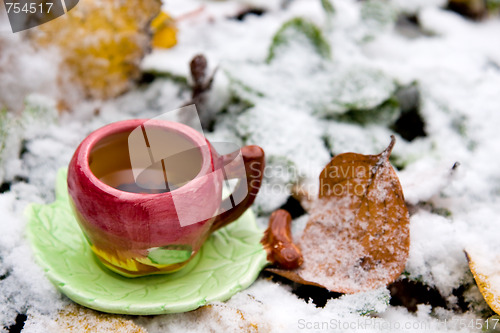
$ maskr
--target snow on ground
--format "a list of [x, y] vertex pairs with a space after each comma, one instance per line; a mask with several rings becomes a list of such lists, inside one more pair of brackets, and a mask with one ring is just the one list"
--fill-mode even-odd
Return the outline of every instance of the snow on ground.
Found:
[[[396, 133], [398, 141], [391, 160], [400, 168], [398, 172], [407, 201], [411, 206], [411, 246], [405, 276], [437, 289], [448, 304], [448, 310], [419, 304], [417, 313], [409, 313], [405, 308], [388, 305], [388, 289], [330, 299], [323, 308], [298, 298], [288, 285], [261, 278], [253, 285], [228, 301], [185, 314], [133, 318], [149, 332], [261, 330], [266, 331], [405, 331], [475, 331], [459, 324], [484, 317], [485, 305], [472, 281], [463, 250], [479, 244], [494, 251], [500, 235], [500, 132], [500, 45], [498, 38], [500, 23], [499, 17], [476, 23], [441, 8], [445, 1], [427, 0], [411, 1], [393, 0], [389, 2], [342, 0], [332, 1], [336, 12], [330, 16], [322, 9], [320, 1], [304, 0], [285, 1], [286, 8], [281, 8], [282, 1], [215, 1], [171, 0], [164, 8], [179, 19], [178, 46], [169, 50], [156, 50], [143, 61], [143, 68], [188, 78], [188, 62], [197, 53], [206, 54], [212, 70], [218, 68], [208, 104], [215, 117], [214, 131], [205, 133], [211, 140], [228, 140], [242, 144], [259, 144], [265, 148], [269, 166], [262, 191], [255, 204], [259, 224], [264, 228], [269, 214], [287, 201], [292, 183], [301, 181], [313, 190], [320, 170], [334, 154], [350, 151], [374, 155], [386, 147], [394, 130], [394, 121], [404, 112], [390, 103], [398, 90], [413, 84], [418, 88], [417, 106], [424, 123], [425, 134], [410, 141]], [[32, 96], [21, 124], [10, 118], [8, 128], [2, 128], [3, 141], [17, 148], [24, 137], [24, 153], [18, 158], [14, 149], [0, 151], [0, 177], [13, 183], [10, 190], [0, 195], [0, 327], [12, 325], [18, 313], [28, 313], [25, 332], [46, 332], [47, 324], [68, 301], [53, 288], [36, 265], [24, 236], [23, 210], [29, 202], [51, 202], [54, 198], [54, 182], [57, 169], [67, 165], [76, 146], [91, 131], [111, 122], [123, 119], [153, 117], [178, 107], [190, 99], [185, 85], [169, 79], [158, 79], [148, 86], [142, 86], [110, 102], [83, 102], [71, 113], [54, 119], [53, 103], [40, 96]], [[285, 32], [290, 41], [279, 46], [273, 59], [267, 61], [274, 34], [284, 23], [295, 17], [302, 17], [313, 22], [320, 28], [329, 52], [298, 33]], [[403, 34], [394, 21], [399, 12], [417, 14], [421, 27], [413, 26], [411, 36]], [[458, 300], [454, 291], [464, 285], [472, 308], [463, 314], [456, 311]], [[242, 21], [226, 18], [235, 15], [247, 6], [256, 6], [266, 11], [262, 16], [248, 15]], [[22, 79], [34, 68], [38, 74], [44, 58], [19, 71]], [[298, 236], [307, 220], [307, 215], [297, 218], [294, 237]], [[37, 81], [26, 80], [26, 89], [35, 89], [44, 75]]]

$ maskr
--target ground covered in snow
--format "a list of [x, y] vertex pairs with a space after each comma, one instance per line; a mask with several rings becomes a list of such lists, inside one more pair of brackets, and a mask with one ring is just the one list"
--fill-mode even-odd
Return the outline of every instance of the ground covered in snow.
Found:
[[[81, 139], [104, 124], [124, 119], [154, 117], [185, 104], [190, 98], [189, 60], [198, 53], [204, 53], [216, 75], [203, 109], [208, 139], [263, 146], [268, 164], [262, 189], [254, 205], [260, 227], [265, 228], [269, 214], [282, 206], [292, 211], [294, 237], [298, 237], [309, 217], [290, 196], [293, 185], [300, 184], [314, 193], [319, 173], [333, 155], [349, 151], [376, 155], [388, 145], [392, 133], [398, 138], [391, 160], [397, 170], [411, 215], [410, 224], [411, 242], [409, 259], [401, 279], [390, 287], [354, 295], [340, 295], [312, 287], [302, 287], [264, 272], [252, 286], [227, 301], [184, 314], [149, 317], [127, 317], [148, 332], [209, 331], [385, 331], [478, 331], [477, 320], [481, 323], [494, 315], [482, 298], [470, 272], [463, 250], [481, 248], [482, 253], [497, 253], [500, 236], [500, 48], [500, 21], [497, 16], [476, 23], [443, 8], [443, 0], [386, 1], [335, 0], [331, 9], [326, 1], [301, 0], [287, 1], [219, 1], [171, 0], [163, 7], [178, 20], [178, 43], [173, 49], [153, 51], [142, 63], [149, 79], [116, 100], [79, 102], [70, 113], [57, 114], [55, 101], [46, 94], [28, 96], [23, 114], [0, 113], [0, 269], [0, 331], [26, 319], [23, 332], [51, 332], [59, 311], [71, 302], [55, 290], [34, 262], [30, 247], [25, 238], [23, 212], [30, 202], [49, 203], [54, 200], [54, 185], [57, 169], [66, 166]], [[30, 66], [43, 76], [43, 60]], [[259, 9], [243, 16], [245, 8]], [[0, 49], [0, 64], [7, 51]], [[8, 88], [6, 82], [0, 82], [1, 91]], [[28, 81], [29, 73], [19, 74]]]

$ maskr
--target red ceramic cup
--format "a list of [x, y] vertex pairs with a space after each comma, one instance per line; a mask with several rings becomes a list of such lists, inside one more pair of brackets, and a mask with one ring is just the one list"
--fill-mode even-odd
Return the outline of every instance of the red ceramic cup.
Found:
[[[259, 146], [245, 146], [237, 153], [220, 156], [200, 132], [182, 124], [161, 120], [145, 120], [138, 119], [117, 122], [96, 130], [83, 140], [75, 152], [68, 169], [68, 189], [75, 216], [93, 251], [104, 265], [122, 275], [131, 277], [176, 271], [185, 265], [197, 252], [210, 233], [237, 219], [253, 202], [261, 184], [264, 165], [264, 152]], [[175, 187], [165, 190], [143, 190], [150, 193], [136, 193], [128, 188], [140, 178], [135, 177], [136, 170], [132, 168], [131, 150], [135, 149], [130, 141], [131, 133], [138, 133], [138, 129], [144, 131], [147, 148], [152, 156], [148, 140], [161, 139], [165, 144], [160, 148], [191, 151], [186, 160], [180, 154], [172, 163], [182, 174]], [[244, 181], [239, 181], [232, 194], [244, 193], [236, 202], [233, 195], [223, 200], [222, 189], [226, 180], [242, 174], [235, 166], [237, 160], [236, 155], [242, 160]], [[168, 163], [163, 160], [156, 165]]]

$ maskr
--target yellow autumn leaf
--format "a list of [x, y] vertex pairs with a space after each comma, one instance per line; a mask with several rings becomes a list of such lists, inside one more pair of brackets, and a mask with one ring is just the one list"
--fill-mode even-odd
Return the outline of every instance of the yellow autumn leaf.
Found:
[[152, 45], [156, 48], [171, 48], [177, 44], [177, 29], [175, 24], [175, 20], [168, 14], [163, 11], [152, 21], [151, 26], [153, 33]]
[[54, 47], [59, 49], [62, 61], [59, 71], [59, 79], [64, 94], [68, 95], [79, 89], [86, 98], [109, 98], [114, 97], [124, 92], [131, 87], [133, 80], [140, 76], [140, 63], [143, 57], [151, 49], [151, 38], [150, 23], [161, 11], [161, 0], [112, 0], [108, 1], [90, 0], [81, 0], [76, 7], [63, 16], [38, 27], [30, 33], [30, 37], [35, 44], [47, 48]]
[[466, 254], [470, 269], [478, 287], [485, 300], [492, 310], [499, 314], [500, 314], [500, 254], [491, 256], [491, 253], [486, 253], [485, 251], [467, 249]]

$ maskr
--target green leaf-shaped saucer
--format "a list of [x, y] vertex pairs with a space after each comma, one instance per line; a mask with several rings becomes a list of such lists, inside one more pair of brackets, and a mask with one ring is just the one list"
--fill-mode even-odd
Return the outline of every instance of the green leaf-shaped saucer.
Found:
[[47, 276], [61, 292], [77, 303], [96, 310], [113, 313], [143, 315], [163, 314], [190, 311], [213, 301], [223, 301], [251, 285], [267, 262], [267, 256], [260, 242], [263, 232], [256, 227], [254, 214], [249, 210], [236, 221], [212, 234], [194, 258], [182, 269], [176, 273], [135, 278], [126, 278], [112, 272], [100, 264], [90, 248], [74, 217], [70, 207], [66, 184], [66, 169], [60, 169], [58, 175], [55, 202], [47, 205], [31, 204], [27, 210], [27, 234], [38, 262], [45, 270]]

